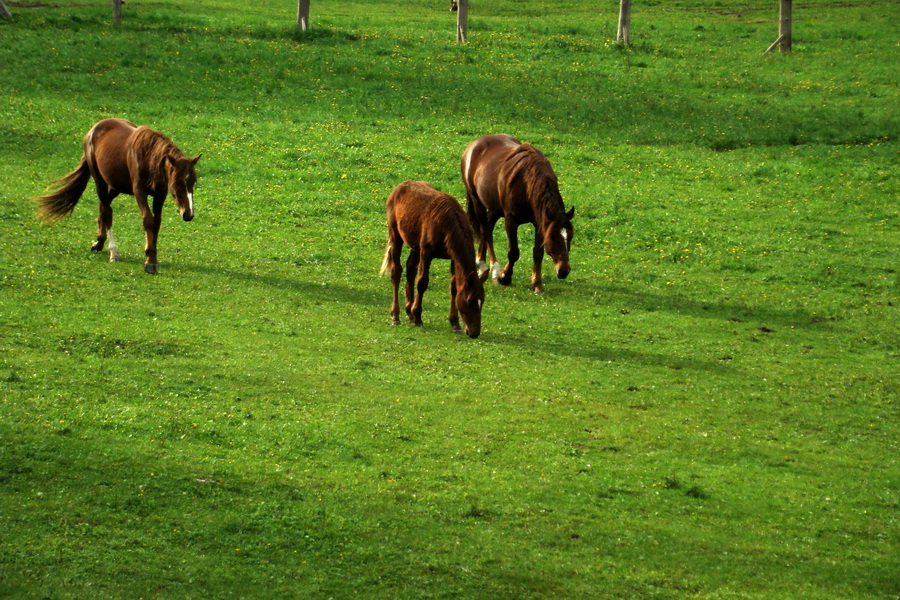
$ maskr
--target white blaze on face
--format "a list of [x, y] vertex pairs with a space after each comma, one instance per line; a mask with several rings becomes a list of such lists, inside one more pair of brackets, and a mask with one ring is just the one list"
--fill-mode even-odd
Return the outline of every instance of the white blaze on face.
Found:
[[188, 185], [188, 181], [185, 179], [185, 187], [187, 191], [187, 195], [188, 205], [186, 211], [193, 215], [193, 194]]

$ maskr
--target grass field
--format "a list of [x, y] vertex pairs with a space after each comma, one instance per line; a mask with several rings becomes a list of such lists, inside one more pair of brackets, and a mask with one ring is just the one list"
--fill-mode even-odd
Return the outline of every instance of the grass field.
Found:
[[[777, 35], [777, 1], [719, 0], [634, 3], [631, 48], [614, 43], [618, 2], [472, 2], [468, 45], [456, 45], [454, 19], [443, 1], [315, 0], [308, 33], [296, 30], [292, 3], [128, 1], [121, 29], [111, 27], [109, 3], [57, 0], [51, 4], [6, 1], [15, 18], [0, 21], [0, 382], [0, 598], [97, 598], [900, 599], [900, 494], [898, 380], [898, 2], [803, 2], [794, 7], [794, 53], [762, 55]], [[563, 281], [545, 277], [545, 295], [530, 293], [528, 260], [520, 261], [512, 287], [488, 286], [480, 338], [453, 335], [448, 324], [447, 266], [436, 261], [420, 328], [389, 326], [390, 282], [377, 276], [386, 237], [384, 201], [397, 182], [420, 178], [461, 199], [458, 159], [475, 136], [507, 132], [542, 149], [554, 165], [567, 206], [576, 206], [571, 275]], [[78, 163], [83, 135], [99, 119], [113, 116], [159, 128], [191, 156], [201, 152], [194, 221], [182, 223], [170, 199], [159, 240], [160, 274], [144, 274], [141, 221], [130, 196], [113, 203], [121, 263], [90, 253], [97, 211], [92, 185], [72, 217], [52, 227], [39, 223], [31, 200]], [[532, 232], [519, 232], [527, 256]]]

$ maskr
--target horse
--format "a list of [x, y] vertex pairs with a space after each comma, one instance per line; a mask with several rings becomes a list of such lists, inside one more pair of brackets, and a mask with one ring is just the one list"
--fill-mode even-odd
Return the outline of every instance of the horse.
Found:
[[[119, 260], [117, 248], [111, 229], [113, 217], [111, 201], [120, 194], [134, 195], [142, 215], [146, 241], [144, 271], [153, 275], [158, 269], [157, 242], [162, 216], [161, 209], [168, 193], [173, 195], [183, 221], [191, 221], [194, 216], [193, 191], [197, 178], [195, 167], [201, 155], [192, 158], [186, 157], [167, 136], [146, 126], [138, 126], [124, 119], [104, 119], [95, 124], [84, 138], [82, 158], [75, 169], [54, 183], [55, 192], [35, 198], [39, 205], [39, 217], [46, 222], [53, 223], [71, 214], [81, 197], [90, 178], [94, 179], [99, 200], [98, 230], [96, 240], [90, 248], [95, 252], [102, 252], [105, 241], [109, 239], [110, 262]], [[148, 197], [152, 199], [152, 208], [148, 203]]]
[[451, 272], [449, 321], [454, 333], [462, 333], [459, 322], [459, 315], [463, 320], [466, 334], [472, 339], [480, 335], [482, 309], [485, 296], [483, 286], [487, 273], [479, 278], [475, 261], [474, 232], [458, 201], [448, 194], [440, 192], [424, 181], [405, 181], [394, 188], [386, 202], [388, 237], [380, 274], [390, 270], [393, 292], [391, 309], [392, 325], [399, 325], [399, 285], [402, 275], [401, 254], [404, 243], [411, 249], [406, 264], [406, 312], [414, 326], [422, 326], [422, 299], [428, 285], [430, 265], [433, 259], [449, 259]]
[[[543, 292], [541, 269], [544, 251], [551, 256], [558, 278], [565, 279], [570, 272], [569, 255], [573, 234], [574, 207], [566, 212], [558, 185], [558, 179], [545, 155], [536, 148], [508, 135], [499, 134], [480, 137], [469, 144], [462, 156], [460, 168], [467, 196], [467, 213], [479, 238], [478, 259], [479, 272], [486, 271], [485, 250], [489, 251], [492, 277], [502, 285], [511, 285], [514, 264], [520, 256], [518, 244], [518, 226], [529, 222], [535, 226], [534, 263], [531, 285], [535, 295]], [[504, 217], [508, 243], [508, 262], [501, 271], [494, 251], [493, 229], [500, 216]]]

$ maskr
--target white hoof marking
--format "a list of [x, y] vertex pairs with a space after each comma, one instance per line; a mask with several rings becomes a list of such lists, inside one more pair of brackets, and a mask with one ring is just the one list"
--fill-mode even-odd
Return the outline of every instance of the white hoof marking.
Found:
[[108, 238], [109, 258], [110, 262], [116, 262], [120, 259], [117, 251], [117, 245], [115, 241], [111, 230], [107, 231]]

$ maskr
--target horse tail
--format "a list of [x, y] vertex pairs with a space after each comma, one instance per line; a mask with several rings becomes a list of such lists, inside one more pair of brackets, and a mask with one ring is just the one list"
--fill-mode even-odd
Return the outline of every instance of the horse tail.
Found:
[[392, 246], [390, 240], [387, 241], [386, 247], [382, 264], [379, 272], [379, 276], [383, 276], [388, 270], [390, 265], [390, 257]]
[[43, 221], [53, 223], [71, 214], [83, 194], [91, 175], [86, 156], [83, 155], [78, 165], [75, 169], [52, 184], [58, 188], [49, 195], [41, 196], [33, 199], [39, 204], [38, 212], [40, 217]]

